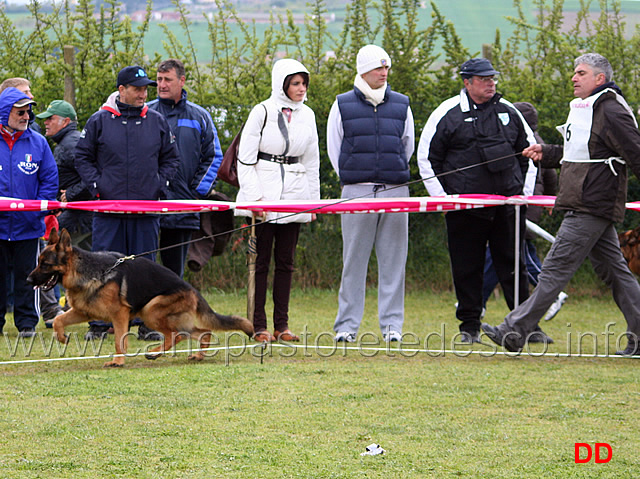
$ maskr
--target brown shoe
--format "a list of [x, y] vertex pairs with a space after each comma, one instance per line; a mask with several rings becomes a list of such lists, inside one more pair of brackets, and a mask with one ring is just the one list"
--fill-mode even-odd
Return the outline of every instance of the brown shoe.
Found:
[[277, 331], [274, 331], [274, 335], [276, 340], [288, 341], [295, 342], [300, 341], [300, 337], [294, 334], [288, 329], [282, 332]]
[[253, 338], [256, 342], [272, 342], [276, 341], [276, 338], [268, 331], [264, 330], [262, 331], [256, 332]]

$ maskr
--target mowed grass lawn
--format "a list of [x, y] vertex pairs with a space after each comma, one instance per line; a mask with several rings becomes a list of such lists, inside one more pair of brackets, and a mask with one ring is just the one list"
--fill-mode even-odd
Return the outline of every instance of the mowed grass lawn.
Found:
[[[549, 353], [577, 353], [581, 334], [583, 357], [505, 356], [490, 346], [475, 345], [473, 350], [485, 352], [464, 357], [470, 348], [451, 343], [457, 330], [452, 293], [412, 293], [407, 295], [405, 332], [411, 332], [403, 349], [380, 350], [332, 348], [331, 329], [337, 307], [336, 291], [294, 291], [290, 324], [295, 331], [307, 331], [307, 350], [283, 348], [213, 351], [202, 363], [190, 363], [182, 351], [150, 362], [141, 355], [128, 358], [123, 369], [102, 369], [103, 359], [43, 362], [10, 362], [61, 357], [55, 345], [49, 354], [50, 330], [41, 329], [43, 344], [38, 337], [31, 349], [15, 349], [16, 333], [10, 319], [0, 346], [1, 401], [0, 406], [0, 478], [444, 478], [631, 478], [640, 475], [639, 441], [640, 362], [634, 359], [589, 357], [615, 351], [615, 338], [624, 331], [624, 321], [610, 298], [570, 297], [557, 318], [541, 326], [557, 342], [549, 347]], [[575, 464], [574, 444], [610, 443], [613, 454], [608, 463]], [[368, 293], [366, 315], [361, 328], [368, 349], [380, 341], [375, 290]], [[245, 310], [244, 292], [207, 294], [215, 309], [228, 314]], [[487, 322], [497, 325], [506, 311], [503, 300], [490, 300]], [[76, 356], [86, 324], [69, 329], [81, 339], [68, 347], [64, 357]], [[383, 456], [360, 456], [371, 442], [379, 444], [387, 451]], [[114, 351], [111, 337], [97, 354], [108, 355]], [[148, 345], [132, 339], [131, 353]], [[227, 342], [241, 347], [241, 337], [231, 337]], [[429, 343], [426, 352], [424, 340], [431, 332]]]

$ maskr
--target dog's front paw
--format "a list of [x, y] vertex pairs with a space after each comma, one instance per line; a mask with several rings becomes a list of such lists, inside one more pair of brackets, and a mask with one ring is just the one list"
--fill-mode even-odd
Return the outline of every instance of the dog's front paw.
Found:
[[60, 333], [61, 332], [56, 332], [56, 338], [60, 343], [67, 344], [69, 340], [69, 335], [65, 334], [64, 332]]
[[124, 366], [124, 362], [122, 361], [112, 360], [114, 361], [109, 361], [104, 363], [103, 366], [105, 368], [113, 368], [122, 367]]

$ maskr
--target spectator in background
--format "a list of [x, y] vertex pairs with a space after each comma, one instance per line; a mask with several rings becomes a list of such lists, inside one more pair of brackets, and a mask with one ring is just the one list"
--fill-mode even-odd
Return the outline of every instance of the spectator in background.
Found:
[[[343, 185], [341, 198], [367, 197], [409, 197], [409, 186], [397, 187], [410, 180], [409, 161], [414, 149], [414, 125], [408, 97], [392, 90], [387, 82], [391, 59], [385, 50], [375, 45], [366, 45], [359, 50], [356, 60], [357, 72], [352, 90], [337, 97], [330, 111], [327, 126], [327, 146], [329, 158]], [[364, 311], [368, 262], [374, 245], [378, 264], [378, 306], [379, 324], [385, 342], [401, 341], [404, 315], [405, 268], [408, 249], [408, 213], [341, 215], [343, 246], [343, 267], [338, 310], [334, 325], [335, 341], [355, 342]]]
[[[57, 145], [54, 151], [54, 157], [58, 168], [59, 182], [59, 188], [57, 199], [64, 202], [90, 200], [91, 196], [83, 185], [74, 165], [74, 152], [80, 133], [77, 129], [77, 118], [75, 110], [72, 105], [63, 100], [53, 100], [45, 111], [35, 116], [44, 120], [45, 135], [53, 140]], [[72, 236], [74, 245], [90, 250], [91, 246], [91, 225], [92, 213], [80, 210], [63, 209], [57, 216], [57, 229], [65, 228]], [[55, 316], [64, 313], [59, 303], [58, 284], [56, 287], [46, 291], [40, 288], [41, 313], [46, 326], [51, 329]]]
[[[54, 201], [58, 186], [58, 175], [54, 157], [46, 140], [40, 135], [29, 130], [29, 113], [36, 102], [28, 96], [13, 87], [8, 87], [0, 95], [0, 187], [0, 196]], [[27, 276], [36, 267], [39, 250], [39, 238], [45, 234], [44, 212], [11, 212], [0, 212], [0, 277], [4, 280], [0, 281], [0, 333], [5, 323], [7, 292], [7, 278], [12, 271], [14, 282], [14, 322], [21, 337], [32, 337], [40, 315], [37, 293], [27, 282]]]
[[[71, 104], [63, 100], [53, 100], [45, 111], [35, 116], [44, 120], [45, 130], [45, 135], [57, 144], [54, 153], [59, 175], [59, 185], [58, 200], [64, 202], [85, 201], [94, 199], [82, 182], [80, 176], [75, 167], [75, 148], [80, 137], [80, 133], [77, 128], [77, 116], [75, 110]], [[74, 245], [90, 250], [91, 244], [92, 213], [87, 211], [64, 209], [58, 217], [59, 226], [68, 230], [72, 237]]]
[[[77, 144], [75, 152], [75, 167], [92, 197], [102, 200], [157, 200], [166, 198], [169, 184], [175, 173], [180, 161], [174, 137], [166, 120], [162, 115], [146, 106], [147, 86], [157, 86], [140, 66], [128, 66], [119, 71], [117, 79], [117, 91], [111, 94], [101, 109], [89, 118]], [[129, 255], [147, 253], [150, 259], [155, 260], [155, 252], [158, 248], [159, 218], [154, 215], [132, 215], [95, 213], [93, 219], [92, 251], [114, 251]], [[103, 336], [111, 328], [109, 323], [91, 321], [87, 339], [93, 339]]]
[[[292, 59], [280, 59], [272, 67], [272, 95], [252, 109], [242, 132], [238, 150], [238, 178], [240, 186], [236, 201], [258, 201], [320, 199], [319, 173], [319, 146], [314, 112], [304, 104], [309, 84], [309, 71], [299, 62]], [[298, 341], [299, 337], [289, 329], [289, 305], [296, 246], [298, 241], [300, 224], [314, 220], [316, 215], [306, 214], [290, 215], [284, 213], [266, 212], [265, 222], [256, 227], [257, 243], [257, 255], [255, 271], [255, 294], [254, 325], [256, 341]], [[267, 320], [265, 308], [268, 276], [272, 253], [274, 257], [273, 295], [274, 309], [273, 313], [274, 331], [273, 336], [267, 329]], [[236, 214], [242, 214], [240, 210], [236, 210]]]
[[[12, 87], [17, 89], [26, 95], [31, 99], [35, 99], [34, 95], [32, 94], [30, 81], [28, 79], [20, 77], [13, 77], [4, 80], [0, 85], [0, 93], [7, 88]], [[39, 125], [35, 122], [35, 118], [34, 114], [32, 110], [30, 110], [29, 115], [29, 128], [38, 133], [41, 133], [41, 129]]]
[[[148, 103], [149, 108], [158, 112], [164, 116], [176, 138], [176, 142], [180, 156], [180, 164], [168, 190], [168, 199], [204, 199], [215, 193], [214, 187], [218, 168], [222, 160], [222, 153], [217, 133], [210, 114], [203, 108], [187, 99], [187, 93], [184, 89], [186, 79], [184, 65], [179, 59], [168, 59], [158, 65], [156, 78], [158, 98]], [[160, 219], [160, 257], [162, 264], [182, 277], [184, 273], [185, 263], [192, 234], [200, 229], [200, 215], [193, 213], [177, 215], [163, 215]]]
[[[7, 88], [12, 87], [17, 89], [23, 93], [31, 99], [35, 99], [30, 88], [30, 82], [28, 79], [20, 77], [13, 77], [4, 80], [0, 85], [0, 93], [2, 92]], [[9, 311], [13, 309], [13, 274], [9, 274], [7, 278], [7, 290], [8, 302], [7, 306]], [[31, 108], [29, 111], [29, 128], [37, 133], [41, 133], [40, 126], [35, 121], [35, 117]]]
[[[459, 95], [444, 101], [430, 116], [423, 130], [418, 149], [418, 159], [421, 175], [431, 196], [458, 194], [491, 194], [509, 196], [533, 193], [536, 171], [530, 160], [518, 153], [536, 141], [533, 133], [516, 108], [496, 92], [497, 72], [486, 58], [473, 58], [461, 65], [460, 73], [464, 86]], [[486, 248], [488, 244], [509, 308], [514, 308], [515, 284], [514, 274], [516, 226], [521, 230], [520, 238], [524, 238], [524, 214], [519, 225], [515, 226], [515, 209], [509, 205], [447, 212], [445, 216], [453, 280], [458, 303], [456, 313], [463, 342], [472, 343], [479, 341], [483, 303], [482, 290]], [[525, 263], [520, 257], [519, 297], [522, 301], [529, 296]]]

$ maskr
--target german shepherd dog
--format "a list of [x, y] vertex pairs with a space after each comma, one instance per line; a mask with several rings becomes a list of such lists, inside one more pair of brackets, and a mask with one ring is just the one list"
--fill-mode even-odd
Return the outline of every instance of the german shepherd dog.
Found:
[[[146, 326], [164, 334], [164, 343], [146, 353], [147, 359], [154, 359], [188, 336], [198, 340], [201, 348], [208, 348], [212, 330], [240, 330], [251, 336], [255, 333], [250, 320], [241, 317], [221, 315], [213, 311], [199, 292], [169, 269], [143, 257], [128, 259], [116, 264], [124, 255], [113, 252], [90, 252], [71, 246], [70, 234], [64, 229], [59, 233], [52, 229], [47, 247], [40, 253], [38, 265], [28, 276], [29, 283], [47, 290], [53, 288], [60, 280], [66, 291], [66, 297], [71, 307], [69, 311], [55, 318], [53, 328], [58, 340], [65, 343], [69, 340], [65, 332], [65, 326], [93, 320], [101, 320], [113, 323], [117, 356], [111, 361], [105, 363], [105, 367], [123, 367], [126, 352], [129, 321], [138, 315]], [[188, 357], [193, 360], [201, 360], [205, 357], [201, 351]]]
[[631, 271], [637, 275], [640, 275], [640, 227], [636, 227], [635, 229], [626, 231], [618, 234], [621, 249], [624, 257], [628, 264]]

